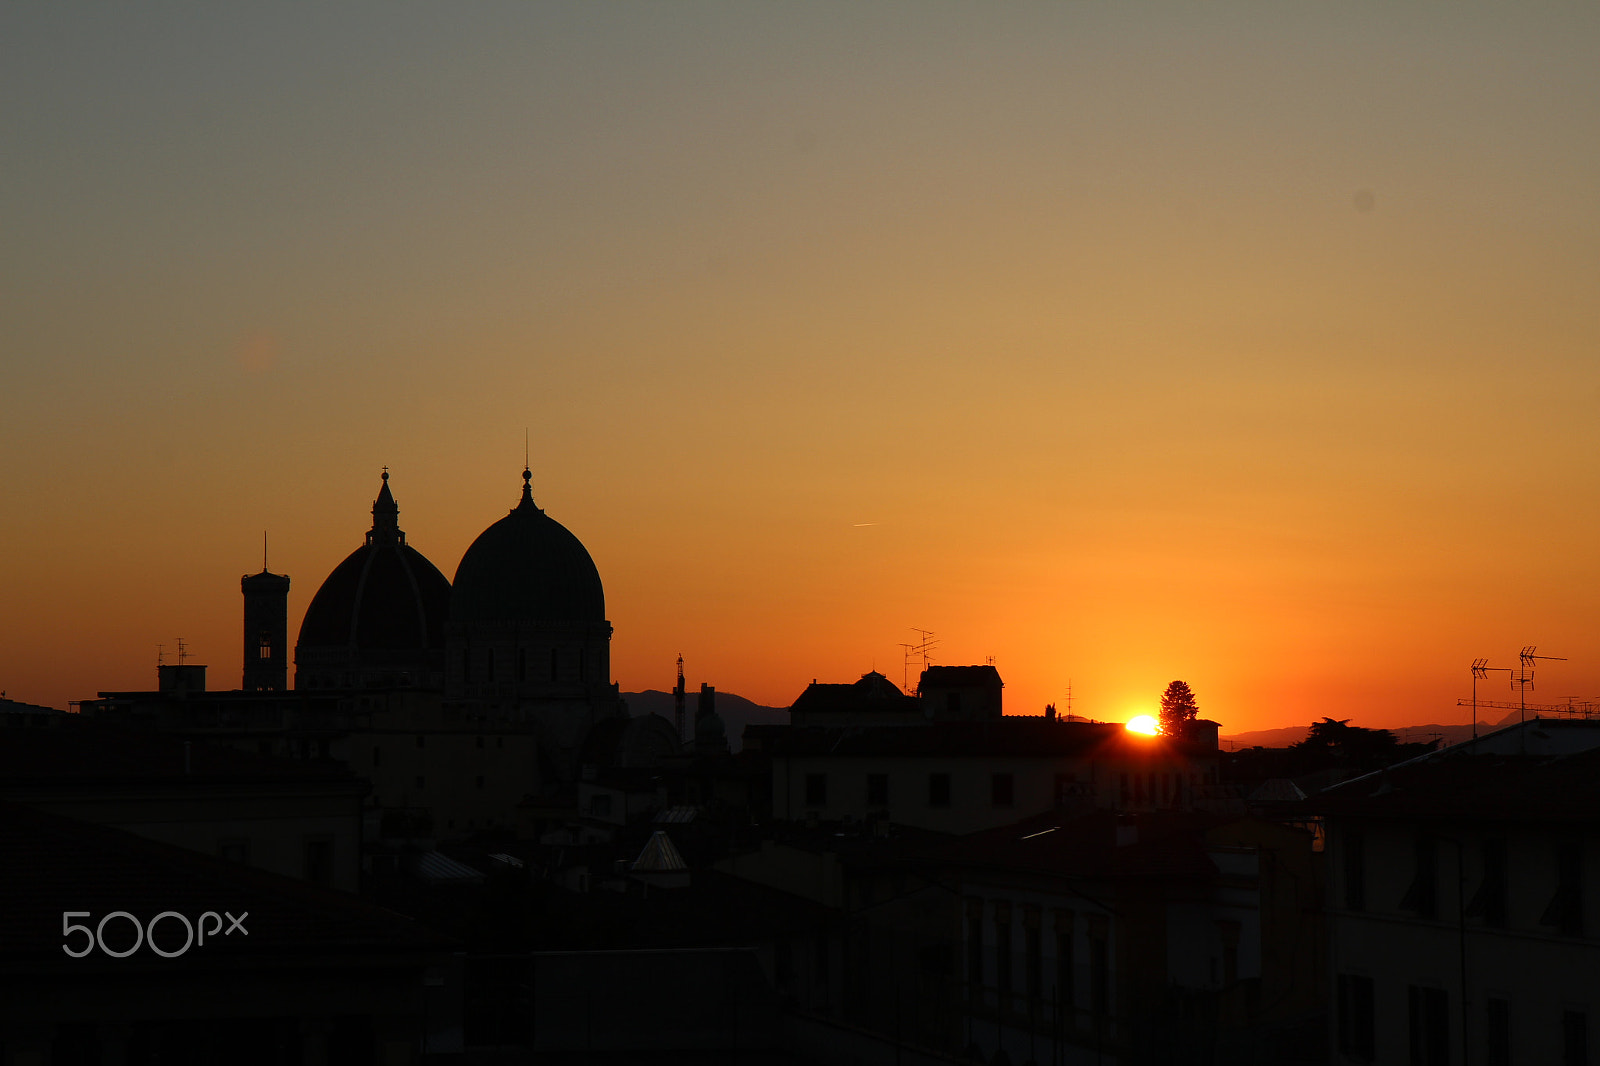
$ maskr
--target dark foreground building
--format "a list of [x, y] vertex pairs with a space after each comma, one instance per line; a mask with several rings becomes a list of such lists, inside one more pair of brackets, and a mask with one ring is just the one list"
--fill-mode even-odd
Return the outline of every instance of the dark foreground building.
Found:
[[107, 828], [8, 803], [0, 805], [0, 848], [8, 871], [0, 889], [0, 1062], [7, 1066], [254, 1064], [265, 1066], [414, 1063], [431, 1030], [449, 1029], [448, 1001], [430, 1002], [430, 992], [447, 990], [454, 943], [353, 897]]

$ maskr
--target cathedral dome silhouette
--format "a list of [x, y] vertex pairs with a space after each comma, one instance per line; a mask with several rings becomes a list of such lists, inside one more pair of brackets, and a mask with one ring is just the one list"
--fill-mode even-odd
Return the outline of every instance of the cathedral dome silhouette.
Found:
[[525, 469], [522, 497], [517, 506], [483, 532], [464, 553], [451, 587], [449, 615], [450, 623], [499, 622], [574, 622], [605, 623], [603, 584], [593, 560], [579, 539], [535, 504], [531, 492], [531, 471]]
[[336, 566], [316, 592], [306, 612], [296, 646], [297, 688], [358, 687], [382, 683], [427, 684], [426, 673], [441, 669], [451, 584], [423, 554], [406, 544], [404, 533], [398, 527], [398, 510], [384, 470], [381, 490], [372, 508], [373, 524], [364, 544]]

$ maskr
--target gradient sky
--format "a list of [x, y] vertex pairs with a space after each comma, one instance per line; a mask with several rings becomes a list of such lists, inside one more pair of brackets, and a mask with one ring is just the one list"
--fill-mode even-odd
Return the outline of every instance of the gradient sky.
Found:
[[[1571, 661], [1542, 665], [1532, 701], [1600, 697], [1600, 136], [1600, 10], [1591, 5], [719, 3], [385, 4], [7, 4], [0, 8], [0, 690], [58, 707], [105, 689], [153, 687], [157, 645], [185, 639], [218, 688], [239, 684], [239, 575], [259, 568], [261, 530], [271, 530], [272, 569], [292, 575], [291, 632], [322, 577], [361, 541], [385, 463], [410, 542], [450, 576], [470, 540], [516, 502], [527, 427], [539, 502], [587, 544], [606, 581], [615, 677], [625, 690], [669, 687], [680, 650], [691, 681], [786, 706], [810, 680], [847, 681], [874, 666], [898, 682], [913, 626], [936, 632], [941, 663], [996, 661], [1011, 712], [1035, 713], [1073, 688], [1075, 711], [1112, 720], [1152, 710], [1167, 681], [1182, 677], [1226, 732], [1346, 717], [1368, 726], [1461, 720], [1472, 658], [1508, 667], [1525, 643]], [[1500, 674], [1480, 694], [1514, 699]]]

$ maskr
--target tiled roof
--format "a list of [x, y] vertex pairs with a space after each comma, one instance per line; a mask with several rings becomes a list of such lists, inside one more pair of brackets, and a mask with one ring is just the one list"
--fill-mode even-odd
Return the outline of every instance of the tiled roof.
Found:
[[1600, 749], [1556, 757], [1451, 754], [1407, 763], [1340, 784], [1313, 796], [1304, 804], [1307, 810], [1328, 815], [1439, 818], [1468, 817], [1491, 820], [1534, 820], [1572, 823], [1600, 821]]
[[920, 715], [922, 710], [920, 699], [906, 695], [884, 676], [871, 671], [853, 683], [840, 684], [812, 682], [790, 708], [792, 713], [885, 712], [901, 712], [910, 715]]
[[1184, 813], [1121, 815], [1102, 811], [1071, 817], [1052, 812], [1005, 826], [972, 834], [925, 851], [924, 858], [953, 865], [1071, 877], [1120, 878], [1210, 878], [1218, 872], [1207, 855], [1205, 832], [1238, 820], [1237, 816]]

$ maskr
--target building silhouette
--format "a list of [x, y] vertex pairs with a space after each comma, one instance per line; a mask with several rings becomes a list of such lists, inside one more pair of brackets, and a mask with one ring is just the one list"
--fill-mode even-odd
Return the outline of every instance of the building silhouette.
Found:
[[520, 501], [467, 548], [452, 582], [407, 540], [385, 469], [363, 542], [325, 577], [306, 610], [294, 650], [295, 688], [287, 688], [287, 577], [266, 570], [243, 578], [245, 663], [240, 691], [207, 691], [204, 666], [162, 664], [155, 692], [106, 692], [82, 705], [85, 714], [266, 754], [337, 760], [369, 782], [367, 852], [399, 863], [442, 840], [491, 831], [537, 836], [544, 819], [575, 807], [581, 757], [623, 734], [600, 726], [628, 714], [610, 674], [610, 634], [599, 571], [580, 540], [533, 502], [530, 470], [524, 470]]

